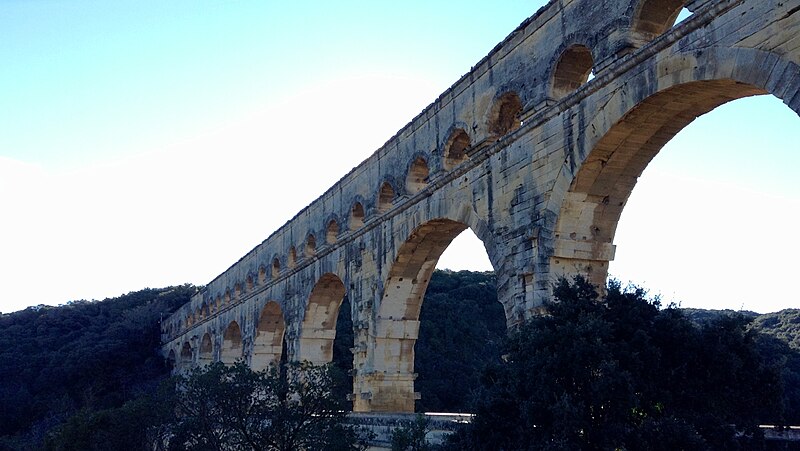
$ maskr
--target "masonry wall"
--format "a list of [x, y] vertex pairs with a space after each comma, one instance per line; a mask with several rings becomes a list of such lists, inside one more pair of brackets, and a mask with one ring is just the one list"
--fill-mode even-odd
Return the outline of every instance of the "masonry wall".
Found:
[[[554, 0], [528, 19], [473, 68], [384, 145], [321, 196], [213, 281], [163, 324], [164, 353], [181, 367], [238, 356], [259, 367], [287, 352], [287, 358], [329, 362], [337, 311], [345, 294], [351, 300], [355, 337], [354, 407], [360, 411], [412, 411], [414, 403], [413, 349], [419, 329], [419, 307], [435, 262], [453, 238], [470, 227], [483, 242], [498, 276], [498, 296], [510, 327], [536, 312], [557, 277], [583, 273], [602, 285], [614, 253], [613, 241], [617, 220], [641, 172], [667, 141], [695, 118], [721, 104], [745, 96], [769, 93], [782, 99], [796, 112], [800, 111], [800, 12], [800, 0], [710, 0], [684, 3], [694, 14], [674, 29], [667, 14], [678, 11], [684, 2], [664, 0]], [[264, 315], [268, 304], [281, 314]], [[339, 233], [330, 233], [332, 221]], [[596, 76], [587, 83], [591, 69]]]

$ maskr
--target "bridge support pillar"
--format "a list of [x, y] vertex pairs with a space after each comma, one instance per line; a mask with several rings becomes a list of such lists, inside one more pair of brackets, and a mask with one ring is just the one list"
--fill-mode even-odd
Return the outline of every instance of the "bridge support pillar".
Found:
[[310, 331], [307, 335], [300, 339], [299, 356], [298, 361], [307, 361], [316, 365], [323, 365], [332, 361], [333, 353], [333, 343], [335, 336], [335, 330], [317, 330]]
[[557, 257], [553, 257], [551, 263], [551, 279], [553, 283], [557, 282], [561, 277], [571, 278], [572, 276], [581, 275], [602, 291], [605, 286], [608, 272], [609, 262], [601, 260], [587, 260], [571, 258]]
[[556, 239], [554, 253], [551, 258], [550, 269], [551, 281], [556, 282], [562, 277], [570, 277], [576, 275], [582, 275], [590, 282], [596, 286], [602, 291], [605, 286], [608, 273], [609, 263], [614, 259], [615, 249], [614, 244], [564, 239]]
[[417, 377], [417, 373], [405, 373], [389, 374], [375, 372], [364, 374], [356, 374], [354, 384], [356, 393], [353, 394], [353, 412], [414, 412], [414, 402], [421, 397], [418, 392], [414, 392], [414, 381]]

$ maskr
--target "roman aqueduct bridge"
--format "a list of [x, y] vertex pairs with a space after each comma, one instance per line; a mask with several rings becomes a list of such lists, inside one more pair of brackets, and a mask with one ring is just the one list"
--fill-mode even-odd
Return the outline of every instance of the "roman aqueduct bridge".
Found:
[[[208, 285], [162, 324], [163, 351], [180, 369], [217, 360], [230, 363], [241, 357], [257, 370], [282, 357], [321, 363], [330, 361], [338, 311], [345, 294], [350, 301], [354, 338], [353, 404], [357, 412], [411, 412], [414, 407], [414, 346], [418, 335], [421, 301], [438, 258], [457, 234], [469, 227], [482, 241], [498, 276], [498, 296], [510, 326], [535, 313], [559, 275], [585, 274], [594, 282], [603, 284], [615, 250], [613, 243], [617, 222], [640, 174], [665, 143], [695, 118], [728, 101], [766, 93], [777, 97], [800, 115], [800, 0], [553, 0], [516, 29], [473, 68], [372, 155]], [[684, 6], [693, 14], [676, 26], [674, 22]]]

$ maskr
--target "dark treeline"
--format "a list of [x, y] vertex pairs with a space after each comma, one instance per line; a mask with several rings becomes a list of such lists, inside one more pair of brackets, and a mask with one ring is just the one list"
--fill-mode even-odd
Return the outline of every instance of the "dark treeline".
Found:
[[503, 361], [488, 368], [481, 381], [482, 391], [473, 408], [476, 418], [452, 438], [449, 449], [468, 450], [576, 449], [589, 450], [704, 450], [767, 449], [768, 445], [760, 424], [784, 425], [798, 421], [798, 411], [792, 410], [785, 363], [787, 359], [798, 359], [798, 353], [786, 343], [756, 330], [747, 315], [717, 314], [696, 322], [675, 306], [663, 306], [638, 287], [622, 287], [612, 280], [603, 295], [580, 277], [572, 283], [562, 279], [554, 290], [554, 299], [543, 305], [543, 314], [526, 321], [502, 344]]
[[[485, 368], [499, 361], [502, 342], [506, 335], [506, 320], [503, 309], [496, 296], [496, 279], [493, 273], [463, 271], [457, 272], [437, 270], [433, 275], [422, 306], [420, 333], [415, 349], [416, 357], [415, 370], [418, 374], [416, 388], [421, 394], [421, 400], [416, 403], [419, 412], [472, 412], [474, 397], [480, 395], [480, 380]], [[699, 326], [707, 326], [730, 315], [748, 324], [747, 328], [759, 333], [757, 343], [761, 353], [771, 365], [782, 366], [787, 422], [800, 426], [800, 313], [800, 309], [788, 309], [780, 312], [763, 314], [725, 310], [680, 309], [687, 319]]]
[[117, 407], [142, 393], [150, 391], [169, 374], [163, 359], [158, 353], [160, 339], [159, 320], [187, 302], [197, 290], [195, 286], [185, 285], [160, 289], [146, 289], [103, 301], [76, 301], [59, 307], [39, 306], [0, 316], [0, 449], [35, 449], [49, 431], [80, 412], [100, 410]]
[[[106, 421], [113, 422], [116, 410], [143, 394], [152, 394], [160, 381], [166, 378], [168, 371], [159, 353], [159, 317], [170, 313], [188, 301], [197, 288], [187, 285], [156, 290], [148, 289], [99, 302], [75, 302], [59, 307], [34, 307], [18, 312], [0, 315], [0, 449], [37, 449], [48, 435], [52, 437], [65, 424], [75, 424], [74, 418], [99, 418], [91, 412], [104, 412]], [[501, 361], [506, 335], [505, 313], [496, 298], [496, 279], [492, 273], [435, 271], [422, 305], [420, 335], [415, 348], [417, 380], [416, 388], [422, 395], [416, 406], [419, 411], [472, 412], [479, 397], [485, 396], [486, 377]], [[763, 315], [748, 313], [736, 314], [737, 324], [744, 322], [748, 330], [763, 332], [754, 336], [766, 364], [781, 368], [784, 398], [780, 421], [800, 425], [800, 310], [787, 310], [779, 313]], [[352, 323], [346, 302], [341, 309], [334, 346], [334, 361], [345, 373], [352, 368]], [[681, 314], [698, 324], [712, 323], [731, 312], [688, 310]]]
[[416, 406], [418, 412], [468, 412], [470, 407], [468, 401], [479, 386], [481, 374], [487, 365], [498, 360], [501, 346], [507, 330], [505, 314], [496, 294], [496, 278], [493, 273], [462, 271], [458, 272], [436, 271], [432, 277], [422, 305], [420, 317], [420, 333], [415, 349], [415, 371], [419, 374], [414, 386], [422, 395]]

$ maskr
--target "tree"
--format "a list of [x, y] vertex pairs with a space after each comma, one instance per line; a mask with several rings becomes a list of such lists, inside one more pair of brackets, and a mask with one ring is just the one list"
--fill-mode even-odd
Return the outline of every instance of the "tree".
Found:
[[177, 386], [177, 421], [173, 428], [174, 435], [169, 442], [172, 450], [246, 450], [261, 451], [318, 450], [325, 451], [362, 449], [356, 444], [357, 434], [354, 428], [345, 424], [344, 400], [334, 396], [333, 376], [328, 366], [316, 366], [306, 363], [293, 363], [256, 372], [240, 362], [230, 367], [218, 362], [195, 370], [179, 378]]
[[175, 385], [164, 382], [155, 392], [145, 394], [125, 403], [120, 407], [94, 411], [85, 408], [72, 416], [63, 424], [58, 427], [46, 438], [44, 449], [48, 451], [99, 451], [111, 449], [123, 449], [133, 451], [144, 451], [163, 450], [171, 433], [171, 426], [175, 420]]
[[545, 314], [531, 319], [510, 336], [503, 349], [505, 362], [494, 366], [482, 376], [485, 389], [472, 424], [450, 440], [453, 449], [626, 449], [630, 450], [707, 449], [733, 449], [757, 447], [762, 439], [758, 422], [781, 412], [781, 385], [779, 369], [766, 364], [758, 352], [756, 334], [742, 317], [725, 316], [702, 327], [695, 325], [673, 306], [661, 310], [658, 300], [647, 300], [645, 291], [639, 288], [623, 289], [618, 282], [610, 282], [606, 296], [601, 298], [591, 284], [579, 277], [572, 283], [562, 280], [554, 289], [554, 301], [545, 305]]
[[430, 421], [423, 414], [417, 414], [412, 422], [407, 426], [394, 429], [391, 436], [391, 451], [431, 451], [436, 448], [427, 442], [427, 435]]
[[464, 271], [455, 272], [438, 270], [433, 273], [421, 307], [419, 337], [414, 348], [415, 358], [414, 368], [418, 376], [415, 382], [415, 390], [420, 391], [421, 397], [416, 403], [416, 412], [469, 412], [469, 400], [480, 386], [480, 375], [488, 363], [498, 362], [500, 345], [506, 335], [507, 327], [503, 306], [497, 301], [496, 280], [494, 274]]
[[160, 344], [160, 318], [165, 317], [190, 300], [199, 287], [184, 285], [159, 289], [146, 289], [102, 301], [74, 301], [58, 307], [40, 305], [17, 312], [0, 315], [0, 429], [0, 446], [21, 450], [39, 449], [44, 439], [75, 415], [79, 415], [72, 424], [91, 418], [93, 412], [111, 412], [137, 397], [156, 388], [161, 380], [169, 377], [169, 371], [158, 351]]

